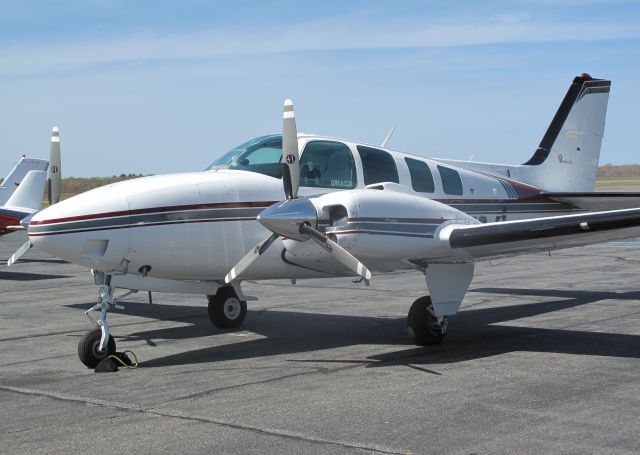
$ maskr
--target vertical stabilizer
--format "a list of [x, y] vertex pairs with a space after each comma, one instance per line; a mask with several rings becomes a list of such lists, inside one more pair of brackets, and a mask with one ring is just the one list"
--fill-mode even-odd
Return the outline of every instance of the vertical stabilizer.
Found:
[[548, 191], [563, 192], [561, 191], [589, 192], [594, 190], [602, 140], [604, 132], [606, 113], [611, 82], [607, 80], [595, 79], [587, 74], [583, 74], [574, 79], [560, 106], [534, 154], [526, 163], [513, 169], [516, 179], [536, 186]]
[[25, 178], [6, 203], [5, 207], [10, 208], [37, 210], [41, 209], [46, 177], [47, 173], [44, 171], [35, 171], [33, 170], [28, 172]]
[[4, 205], [16, 190], [26, 176], [29, 171], [33, 170], [42, 171], [46, 171], [48, 167], [48, 161], [39, 159], [29, 158], [23, 156], [14, 167], [3, 181], [0, 187], [0, 206]]

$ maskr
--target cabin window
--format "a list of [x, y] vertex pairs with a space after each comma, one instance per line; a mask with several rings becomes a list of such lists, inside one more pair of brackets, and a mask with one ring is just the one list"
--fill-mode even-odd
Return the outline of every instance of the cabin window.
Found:
[[443, 166], [438, 165], [437, 167], [442, 181], [444, 193], [450, 195], [463, 195], [463, 186], [461, 178], [459, 174], [456, 170]]
[[426, 162], [406, 157], [405, 161], [409, 169], [413, 190], [417, 192], [421, 192], [434, 193], [435, 187], [432, 172]]
[[310, 187], [316, 187], [342, 189], [350, 189], [355, 187], [357, 182], [355, 166], [351, 151], [346, 144], [340, 142], [339, 141], [310, 141], [305, 147], [300, 160], [300, 185]]
[[365, 185], [384, 182], [390, 182], [399, 183], [398, 173], [395, 161], [392, 155], [384, 151], [370, 147], [357, 145], [357, 148], [362, 162], [364, 182]]

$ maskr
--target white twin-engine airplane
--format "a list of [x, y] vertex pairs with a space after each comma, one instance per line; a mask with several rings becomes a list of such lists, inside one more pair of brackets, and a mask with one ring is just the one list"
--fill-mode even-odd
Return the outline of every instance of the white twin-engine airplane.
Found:
[[[98, 303], [85, 313], [96, 327], [84, 335], [78, 346], [80, 361], [92, 368], [116, 347], [105, 316], [116, 306], [115, 289], [158, 291], [207, 294], [209, 318], [219, 328], [238, 328], [245, 318], [248, 298], [241, 291], [240, 280], [321, 278], [359, 275], [367, 284], [373, 272], [416, 269], [424, 272], [429, 295], [415, 300], [408, 314], [408, 332], [418, 345], [439, 344], [447, 333], [447, 316], [455, 315], [472, 280], [475, 260], [584, 245], [608, 240], [640, 236], [640, 208], [638, 194], [593, 193], [611, 82], [584, 75], [575, 78], [534, 155], [523, 165], [490, 164], [426, 158], [342, 139], [297, 133], [292, 102], [284, 103], [283, 135], [262, 136], [242, 144], [217, 160], [204, 172], [151, 176], [109, 185], [76, 196], [37, 213], [30, 222], [28, 234], [35, 246], [55, 256], [92, 269], [99, 292]], [[97, 321], [89, 315], [91, 311], [101, 312]]]

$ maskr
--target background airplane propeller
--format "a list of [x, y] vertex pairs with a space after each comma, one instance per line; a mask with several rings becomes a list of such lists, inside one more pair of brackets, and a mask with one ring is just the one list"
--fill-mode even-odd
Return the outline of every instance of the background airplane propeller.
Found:
[[311, 239], [320, 245], [338, 261], [346, 267], [364, 278], [367, 283], [371, 276], [370, 271], [350, 253], [316, 229], [312, 225], [317, 225], [318, 216], [314, 205], [308, 199], [303, 198], [296, 202], [299, 185], [300, 175], [299, 155], [297, 132], [293, 103], [290, 98], [284, 101], [283, 122], [283, 140], [282, 149], [283, 183], [286, 201], [277, 203], [263, 211], [258, 217], [258, 221], [274, 233], [258, 244], [237, 263], [225, 277], [226, 284], [235, 279], [251, 265], [280, 236], [300, 241]]
[[62, 183], [61, 178], [61, 162], [59, 129], [53, 126], [52, 131], [50, 151], [50, 159], [47, 180], [48, 198], [49, 206], [59, 202], [61, 194], [61, 187]]

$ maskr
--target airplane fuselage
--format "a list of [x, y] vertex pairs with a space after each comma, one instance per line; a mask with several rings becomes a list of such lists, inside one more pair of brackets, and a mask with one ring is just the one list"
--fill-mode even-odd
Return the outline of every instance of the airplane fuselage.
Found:
[[[29, 235], [33, 242], [55, 256], [104, 272], [126, 270], [130, 273], [182, 280], [220, 280], [239, 259], [269, 232], [255, 220], [262, 210], [283, 198], [281, 180], [261, 172], [268, 169], [269, 163], [260, 163], [251, 168], [251, 163], [234, 169], [216, 168], [203, 172], [151, 176], [105, 186], [58, 203], [35, 216], [29, 226]], [[434, 201], [468, 215], [468, 222], [494, 222], [564, 214], [575, 210], [572, 206], [545, 199], [537, 188], [500, 177], [478, 172], [431, 159], [342, 140], [316, 136], [300, 136], [301, 164], [310, 177], [301, 177], [300, 196], [307, 196], [348, 189], [357, 189], [381, 182], [396, 182], [426, 202]], [[248, 270], [245, 278], [307, 278], [349, 273], [336, 264], [315, 245], [284, 245], [281, 238], [278, 244]], [[359, 227], [375, 235], [398, 234], [398, 226], [403, 224], [408, 241], [407, 248], [429, 248], [435, 231], [449, 217], [426, 206], [420, 223], [403, 222], [404, 219], [415, 219], [415, 210], [395, 213], [391, 202], [388, 220], [358, 220]], [[387, 256], [371, 264], [374, 270], [384, 271], [413, 267], [405, 260], [396, 262]], [[331, 169], [331, 159], [337, 152], [342, 153], [339, 169]], [[307, 150], [313, 150], [312, 162], [304, 156]]]

